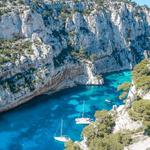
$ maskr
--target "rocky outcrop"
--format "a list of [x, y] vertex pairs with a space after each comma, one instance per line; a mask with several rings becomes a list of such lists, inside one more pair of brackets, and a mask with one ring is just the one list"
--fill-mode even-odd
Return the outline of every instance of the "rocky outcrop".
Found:
[[127, 147], [124, 148], [124, 150], [136, 150], [134, 149], [139, 150], [148, 150], [150, 147], [150, 137], [139, 134], [140, 135], [136, 135], [135, 134], [134, 139], [136, 142]]
[[[1, 91], [0, 108], [0, 112], [8, 110], [11, 108], [15, 107], [31, 99], [36, 96], [48, 91], [49, 93], [50, 94], [60, 90], [66, 88], [72, 87], [78, 84], [85, 84], [83, 85], [90, 84], [95, 85], [99, 84], [99, 85], [103, 83], [103, 79], [101, 79], [94, 77], [94, 79], [90, 80], [90, 78], [86, 74], [84, 69], [84, 65], [79, 66], [77, 65], [71, 64], [62, 68], [56, 72], [50, 76], [46, 78], [47, 73], [49, 76], [50, 72], [45, 68], [39, 69], [36, 73], [32, 72], [34, 74], [27, 76], [29, 78], [33, 78], [33, 80], [31, 79], [30, 81], [26, 81], [27, 78], [23, 76], [20, 80], [11, 81], [15, 83], [9, 83], [9, 79], [4, 79], [6, 80], [2, 81]], [[6, 84], [13, 84], [11, 85], [16, 87], [4, 87], [8, 85]], [[29, 86], [28, 84], [26, 88], [24, 85], [25, 82], [29, 82]], [[12, 89], [10, 91], [10, 88], [14, 88]], [[89, 80], [91, 81], [90, 83]]]
[[[102, 84], [103, 82], [101, 74], [108, 72], [130, 69], [141, 59], [145, 56], [145, 51], [149, 50], [150, 40], [149, 42], [150, 30], [150, 12], [149, 8], [136, 6], [135, 4], [128, 2], [123, 2], [111, 0], [107, 0], [102, 4], [98, 4], [92, 1], [58, 1], [36, 0], [32, 1], [26, 0], [22, 0], [14, 2], [7, 0], [5, 4], [0, 2], [0, 48], [1, 52], [0, 57], [0, 110], [2, 111], [15, 106], [28, 100], [33, 97], [49, 90], [54, 91], [79, 84]], [[65, 73], [67, 69], [71, 73]], [[56, 75], [59, 79], [54, 80]]]
[[136, 89], [136, 88], [133, 82], [132, 81], [132, 86], [131, 86], [126, 100], [125, 101], [125, 105], [122, 105], [120, 106], [115, 110], [116, 116], [114, 131], [113, 132], [115, 133], [121, 131], [121, 132], [124, 131], [135, 131], [143, 127], [142, 122], [143, 121], [133, 121], [130, 117], [128, 113], [128, 109], [132, 107], [132, 103], [138, 98], [136, 97], [140, 97], [140, 98], [145, 100], [149, 100], [149, 92], [145, 94], [140, 94], [143, 93]]
[[127, 111], [128, 110], [126, 110], [124, 105], [123, 105], [118, 108], [117, 109], [117, 113], [115, 122], [115, 126], [113, 131], [114, 133], [118, 132], [131, 131], [135, 131], [140, 128], [142, 127], [142, 123], [139, 121], [140, 122], [136, 122], [132, 120], [131, 119]]

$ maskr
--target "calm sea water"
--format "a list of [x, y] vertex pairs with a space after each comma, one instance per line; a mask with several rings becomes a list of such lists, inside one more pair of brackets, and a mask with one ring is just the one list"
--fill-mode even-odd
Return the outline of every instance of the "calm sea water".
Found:
[[[119, 94], [116, 89], [118, 85], [126, 81], [131, 81], [131, 72], [126, 71], [124, 72], [109, 74], [105, 76], [105, 86], [81, 86], [61, 91], [57, 93], [50, 96], [45, 94], [35, 98], [31, 101], [15, 109], [3, 114], [0, 114], [0, 150], [61, 150], [65, 147], [62, 143], [56, 142], [53, 138], [54, 134], [59, 135], [60, 121], [63, 117], [64, 122], [64, 126], [63, 131], [64, 134], [69, 136], [74, 140], [80, 140], [81, 132], [84, 126], [82, 125], [76, 125], [74, 119], [81, 115], [82, 109], [83, 100], [85, 100], [85, 116], [93, 118], [95, 110], [104, 110], [102, 109], [110, 110], [114, 104], [117, 105], [121, 105], [122, 101], [117, 98]], [[112, 101], [111, 105], [104, 100], [108, 99]]]

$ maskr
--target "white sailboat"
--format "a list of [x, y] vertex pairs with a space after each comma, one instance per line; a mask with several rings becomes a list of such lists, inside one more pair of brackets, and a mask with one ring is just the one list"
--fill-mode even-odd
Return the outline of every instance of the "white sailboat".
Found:
[[111, 103], [111, 101], [107, 99], [106, 98], [105, 102], [110, 103]]
[[71, 139], [68, 137], [64, 135], [63, 134], [63, 120], [61, 120], [61, 125], [60, 132], [60, 136], [54, 136], [54, 139], [61, 142], [69, 142]]
[[84, 113], [85, 101], [83, 101], [83, 108], [82, 117], [80, 118], [76, 118], [75, 120], [76, 124], [90, 124], [92, 121], [93, 120], [89, 118], [85, 118], [84, 115]]

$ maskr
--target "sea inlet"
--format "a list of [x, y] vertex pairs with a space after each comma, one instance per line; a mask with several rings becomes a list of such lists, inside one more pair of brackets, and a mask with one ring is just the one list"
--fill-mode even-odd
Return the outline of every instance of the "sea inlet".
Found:
[[[118, 85], [122, 84], [124, 82], [131, 82], [131, 71], [123, 71], [104, 75], [105, 83], [103, 86], [79, 86], [61, 91], [56, 93], [52, 95], [44, 94], [35, 98], [27, 103], [5, 113], [0, 114], [0, 150], [63, 150], [64, 146], [63, 144], [54, 140], [53, 136], [59, 136], [60, 132], [60, 122], [62, 118], [64, 123], [63, 128], [63, 134], [69, 136], [73, 140], [80, 140], [82, 129], [86, 126], [82, 125], [76, 125], [75, 118], [80, 117], [83, 110], [83, 101], [85, 101], [85, 117], [89, 117], [94, 119], [94, 114], [96, 110], [108, 110], [112, 109], [112, 106], [115, 105], [120, 106], [123, 102], [118, 98], [119, 94], [117, 90]], [[110, 100], [112, 102], [106, 102], [106, 99]]]

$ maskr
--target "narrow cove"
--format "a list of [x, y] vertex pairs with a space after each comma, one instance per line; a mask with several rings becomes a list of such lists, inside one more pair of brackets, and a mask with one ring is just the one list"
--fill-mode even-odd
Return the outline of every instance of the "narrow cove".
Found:
[[[64, 126], [63, 131], [64, 134], [69, 136], [73, 140], [80, 140], [82, 128], [85, 126], [81, 125], [76, 125], [74, 120], [81, 115], [82, 109], [83, 100], [85, 100], [85, 116], [93, 118], [94, 114], [96, 110], [104, 110], [102, 109], [110, 110], [114, 104], [120, 106], [123, 102], [117, 98], [119, 94], [117, 91], [117, 86], [127, 81], [130, 82], [131, 78], [131, 71], [123, 71], [121, 72], [107, 74], [104, 78], [106, 83], [102, 86], [80, 86], [58, 92], [52, 95], [44, 94], [35, 98], [29, 102], [15, 109], [5, 113], [0, 114], [0, 150], [7, 150], [5, 149], [18, 150], [62, 150], [64, 146], [62, 143], [56, 142], [53, 138], [54, 134], [59, 134], [60, 125], [60, 121], [63, 117], [64, 122]], [[107, 99], [111, 100], [111, 104], [104, 101]]]

